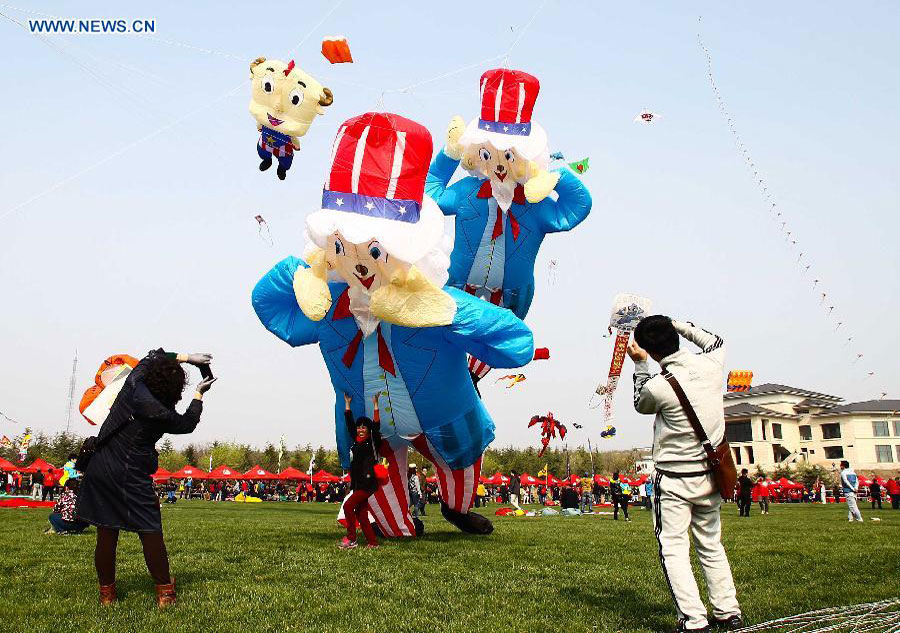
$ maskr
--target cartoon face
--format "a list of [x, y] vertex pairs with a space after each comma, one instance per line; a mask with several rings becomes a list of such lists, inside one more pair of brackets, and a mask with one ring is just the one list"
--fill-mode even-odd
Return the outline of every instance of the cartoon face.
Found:
[[524, 183], [530, 176], [531, 166], [530, 162], [521, 157], [514, 148], [503, 150], [496, 149], [490, 142], [474, 144], [467, 147], [462, 158], [463, 166], [470, 171], [476, 171], [495, 182], [506, 184], [513, 182]]
[[364, 243], [354, 244], [336, 232], [330, 237], [325, 256], [327, 268], [336, 272], [350, 287], [363, 289], [370, 294], [389, 283], [396, 272], [400, 271], [404, 264], [392, 258], [377, 240], [373, 239]]
[[295, 65], [292, 60], [288, 65], [279, 60], [271, 60], [261, 57], [251, 63], [251, 73], [252, 95], [249, 109], [258, 124], [294, 137], [303, 137], [317, 115], [324, 114], [324, 108], [332, 104], [333, 96], [330, 90], [322, 85], [310, 75]]

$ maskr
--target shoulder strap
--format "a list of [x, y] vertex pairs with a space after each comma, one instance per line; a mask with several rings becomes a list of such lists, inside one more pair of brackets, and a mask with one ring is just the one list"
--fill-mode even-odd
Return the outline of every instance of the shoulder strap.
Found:
[[707, 435], [695, 411], [680, 384], [671, 372], [665, 370], [662, 374], [674, 391], [694, 431], [702, 445], [708, 457], [714, 465], [718, 461], [715, 452]]

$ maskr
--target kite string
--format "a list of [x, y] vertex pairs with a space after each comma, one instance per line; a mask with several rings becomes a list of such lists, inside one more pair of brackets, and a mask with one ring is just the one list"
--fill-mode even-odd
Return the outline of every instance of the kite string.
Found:
[[[702, 16], [698, 16], [697, 42], [705, 57], [707, 69], [707, 76], [718, 107], [748, 168], [752, 172], [757, 186], [760, 190], [764, 200], [769, 206], [769, 211], [772, 216], [773, 222], [784, 216], [769, 190], [765, 179], [760, 175], [759, 170], [746, 147], [734, 123], [733, 119], [721, 94], [713, 73], [711, 53], [704, 43], [700, 32], [702, 23]], [[786, 241], [790, 241], [789, 249], [797, 246], [798, 242], [792, 230], [787, 230], [788, 223], [785, 219], [781, 224], [780, 230], [785, 234]], [[835, 306], [823, 306], [828, 294], [822, 291], [820, 305], [827, 310], [826, 317], [838, 317], [834, 314]], [[861, 353], [857, 353], [855, 359], [850, 365], [854, 365], [865, 356]], [[802, 260], [805, 253], [801, 251], [797, 261], [797, 265], [803, 265]], [[807, 264], [804, 269], [804, 274], [812, 268], [812, 264]], [[834, 332], [845, 324], [839, 320]], [[865, 378], [873, 377], [876, 372], [870, 371]], [[813, 288], [818, 285], [819, 279], [814, 279]], [[882, 391], [882, 398], [887, 393]], [[852, 341], [852, 335], [847, 342]]]

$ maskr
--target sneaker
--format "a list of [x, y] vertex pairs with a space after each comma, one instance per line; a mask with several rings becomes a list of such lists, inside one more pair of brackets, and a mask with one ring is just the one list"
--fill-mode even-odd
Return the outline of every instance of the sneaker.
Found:
[[680, 620], [676, 626], [672, 631], [672, 633], [684, 633], [691, 632], [706, 633], [710, 633], [711, 629], [709, 625], [704, 626], [699, 628], [688, 628], [684, 620]]
[[342, 549], [352, 549], [357, 547], [357, 543], [355, 540], [351, 540], [346, 536], [338, 543], [338, 547]]
[[738, 630], [744, 627], [744, 623], [741, 615], [733, 615], [722, 619], [714, 618], [710, 620], [710, 625], [729, 631], [733, 631]]

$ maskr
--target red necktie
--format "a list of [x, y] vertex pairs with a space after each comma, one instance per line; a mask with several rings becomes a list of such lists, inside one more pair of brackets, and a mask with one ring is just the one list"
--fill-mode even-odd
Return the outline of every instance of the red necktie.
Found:
[[[377, 329], [378, 341], [378, 348], [379, 364], [381, 368], [392, 375], [396, 376], [396, 371], [394, 362], [389, 349], [384, 339], [379, 325]], [[363, 337], [361, 330], [358, 330], [344, 354], [342, 361], [347, 368], [351, 367], [358, 351], [358, 349]]]
[[[492, 234], [492, 242], [503, 233], [504, 224], [503, 212], [498, 206], [496, 219]], [[518, 222], [510, 208], [507, 212], [509, 218], [512, 235], [514, 240], [517, 240], [520, 231]], [[514, 191], [513, 203], [523, 205], [526, 203], [523, 186], [518, 184]], [[481, 186], [477, 194], [477, 198], [488, 198], [492, 197], [490, 181], [486, 180]]]

